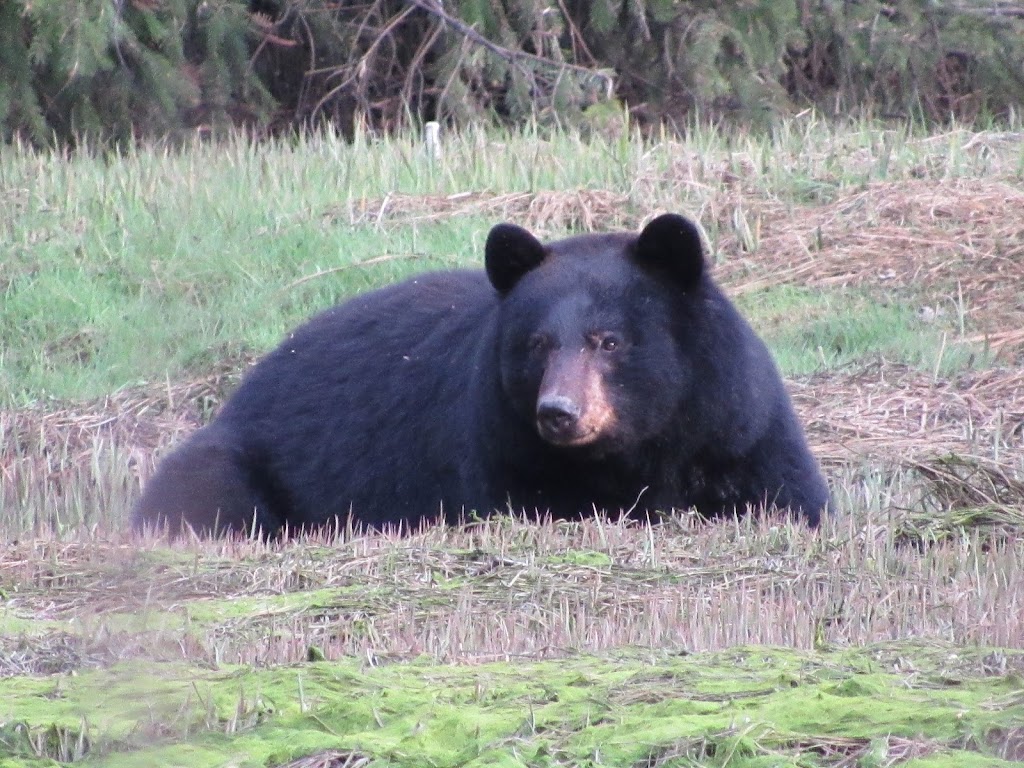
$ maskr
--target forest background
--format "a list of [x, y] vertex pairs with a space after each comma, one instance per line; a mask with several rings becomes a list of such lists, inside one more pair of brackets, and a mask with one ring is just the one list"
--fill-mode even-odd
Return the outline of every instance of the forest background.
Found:
[[373, 131], [391, 131], [432, 120], [451, 127], [484, 120], [518, 124], [527, 119], [563, 126], [603, 124], [608, 118], [602, 105], [624, 104], [640, 125], [681, 125], [694, 116], [765, 126], [779, 116], [811, 107], [824, 116], [869, 115], [877, 118], [969, 123], [1007, 116], [1024, 100], [1024, 8], [1011, 0], [923, 2], [919, 0], [586, 0], [502, 0], [369, 0], [115, 0], [9, 0], [0, 6], [0, 127], [6, 140], [16, 135], [37, 145], [76, 143], [88, 137], [105, 142], [217, 132], [241, 125], [261, 135], [326, 125], [351, 138], [357, 120]]

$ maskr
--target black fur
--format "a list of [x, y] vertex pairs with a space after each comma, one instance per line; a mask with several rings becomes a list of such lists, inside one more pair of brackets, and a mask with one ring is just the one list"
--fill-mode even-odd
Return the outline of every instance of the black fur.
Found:
[[[652, 221], [640, 234], [585, 235], [543, 245], [519, 226], [498, 225], [487, 240], [486, 271], [433, 272], [356, 298], [314, 317], [257, 364], [215, 420], [165, 459], [133, 513], [136, 526], [168, 523], [172, 531], [258, 530], [264, 535], [346, 521], [377, 527], [510, 509], [571, 518], [597, 510], [643, 513], [695, 507], [705, 517], [768, 506], [790, 507], [816, 526], [829, 496], [768, 350], [708, 276], [696, 227], [681, 217], [667, 214]], [[607, 406], [608, 424], [580, 445], [555, 445], [538, 432], [538, 394], [558, 369], [586, 371], [587, 382], [561, 381], [558, 400], [585, 409], [596, 396]]]

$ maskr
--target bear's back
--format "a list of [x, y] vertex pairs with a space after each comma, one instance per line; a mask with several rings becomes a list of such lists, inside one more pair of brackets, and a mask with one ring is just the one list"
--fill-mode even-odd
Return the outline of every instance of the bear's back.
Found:
[[273, 484], [263, 495], [278, 499], [291, 525], [317, 524], [359, 509], [361, 521], [375, 525], [399, 519], [415, 522], [438, 511], [421, 501], [434, 498], [441, 502], [464, 484], [458, 476], [472, 436], [470, 428], [460, 429], [476, 393], [490, 387], [476, 378], [490, 374], [474, 364], [499, 300], [482, 271], [462, 270], [430, 273], [353, 298], [318, 315], [288, 335], [280, 345], [252, 369], [217, 419], [238, 435], [257, 472], [255, 485]]

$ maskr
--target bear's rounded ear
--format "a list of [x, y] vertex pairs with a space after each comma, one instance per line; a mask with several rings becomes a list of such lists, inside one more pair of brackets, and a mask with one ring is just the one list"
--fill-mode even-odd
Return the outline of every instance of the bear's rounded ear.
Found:
[[538, 239], [528, 231], [516, 225], [504, 223], [494, 226], [488, 235], [485, 247], [485, 266], [488, 277], [493, 286], [501, 295], [511, 290], [524, 275], [539, 265], [547, 255], [546, 249]]
[[700, 234], [695, 224], [679, 214], [663, 214], [650, 221], [641, 232], [638, 238], [635, 251], [637, 262], [670, 274], [686, 291], [698, 283], [704, 271], [704, 254]]

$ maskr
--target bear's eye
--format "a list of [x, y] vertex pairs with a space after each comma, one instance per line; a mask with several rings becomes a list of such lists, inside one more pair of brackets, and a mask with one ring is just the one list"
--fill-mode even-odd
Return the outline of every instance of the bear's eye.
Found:
[[612, 352], [617, 350], [621, 347], [622, 343], [620, 338], [613, 334], [609, 334], [602, 337], [600, 341], [600, 349], [606, 352]]
[[527, 346], [530, 351], [538, 352], [547, 349], [549, 345], [548, 337], [544, 334], [540, 333], [534, 333], [529, 336], [527, 340]]

